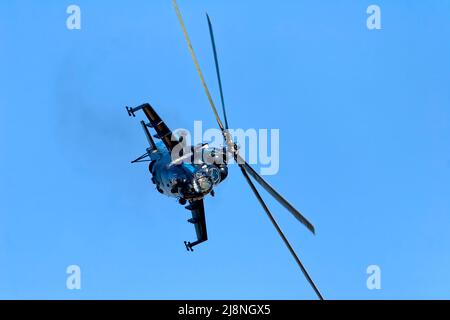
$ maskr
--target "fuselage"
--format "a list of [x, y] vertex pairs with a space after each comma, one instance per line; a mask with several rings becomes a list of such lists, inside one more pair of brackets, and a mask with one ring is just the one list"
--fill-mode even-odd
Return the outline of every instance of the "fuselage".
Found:
[[187, 200], [194, 200], [201, 199], [212, 192], [214, 188], [224, 180], [228, 174], [228, 170], [224, 156], [226, 152], [223, 148], [213, 148], [206, 145], [201, 145], [189, 148], [191, 151], [187, 156], [174, 158], [167, 148], [162, 143], [158, 143], [157, 151], [150, 154], [151, 162], [149, 166], [149, 170], [152, 175], [152, 181], [159, 192], [167, 196]]

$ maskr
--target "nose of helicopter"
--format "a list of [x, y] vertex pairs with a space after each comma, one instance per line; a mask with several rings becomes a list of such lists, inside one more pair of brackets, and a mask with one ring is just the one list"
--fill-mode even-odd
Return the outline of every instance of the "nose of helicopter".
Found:
[[203, 195], [205, 195], [212, 191], [213, 185], [213, 183], [208, 175], [195, 175], [193, 183], [195, 191]]

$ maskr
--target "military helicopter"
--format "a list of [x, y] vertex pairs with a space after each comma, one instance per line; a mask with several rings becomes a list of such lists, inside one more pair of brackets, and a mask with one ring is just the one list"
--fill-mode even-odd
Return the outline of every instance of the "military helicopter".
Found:
[[[323, 299], [320, 292], [275, 220], [250, 177], [251, 177], [271, 195], [311, 232], [315, 234], [315, 227], [264, 179], [240, 156], [238, 144], [232, 138], [229, 130], [214, 34], [210, 17], [206, 14], [213, 52], [224, 122], [222, 122], [213, 100], [199, 64], [189, 37], [176, 0], [172, 0], [174, 8], [202, 85], [223, 136], [224, 142], [223, 147], [211, 147], [207, 144], [200, 144], [196, 146], [187, 146], [184, 137], [175, 135], [148, 102], [134, 108], [126, 107], [128, 115], [134, 117], [136, 112], [143, 111], [148, 121], [140, 121], [141, 125], [149, 144], [144, 154], [132, 161], [132, 163], [149, 161], [149, 170], [152, 176], [151, 180], [155, 185], [158, 192], [167, 196], [177, 198], [179, 203], [192, 213], [192, 218], [187, 221], [195, 226], [197, 240], [193, 242], [184, 241], [187, 250], [192, 252], [194, 247], [208, 240], [205, 215], [204, 200], [206, 196], [215, 194], [214, 189], [228, 177], [228, 164], [231, 158], [237, 163], [245, 179], [310, 284], [319, 298]], [[156, 134], [152, 136], [149, 129], [154, 129]], [[160, 141], [155, 142], [154, 138]]]

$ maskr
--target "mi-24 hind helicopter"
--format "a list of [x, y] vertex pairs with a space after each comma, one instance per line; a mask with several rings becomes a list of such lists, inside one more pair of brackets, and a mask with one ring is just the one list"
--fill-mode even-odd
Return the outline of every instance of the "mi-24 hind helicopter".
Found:
[[[134, 117], [137, 111], [143, 111], [148, 122], [141, 121], [141, 125], [150, 146], [146, 149], [146, 153], [131, 162], [150, 161], [149, 170], [152, 175], [151, 179], [159, 192], [167, 196], [177, 198], [180, 204], [186, 207], [192, 214], [192, 218], [187, 221], [195, 225], [197, 240], [193, 242], [185, 242], [186, 249], [192, 252], [194, 247], [208, 239], [205, 214], [204, 199], [208, 194], [214, 196], [214, 188], [225, 180], [228, 175], [228, 159], [233, 158], [239, 166], [244, 177], [269, 218], [319, 298], [324, 299], [278, 225], [250, 177], [258, 183], [295, 217], [313, 233], [315, 233], [314, 226], [254, 170], [239, 154], [239, 149], [230, 135], [224, 100], [222, 85], [216, 48], [212, 26], [209, 16], [206, 14], [213, 52], [223, 114], [224, 122], [222, 122], [214, 103], [195, 54], [180, 12], [176, 0], [172, 1], [191, 55], [201, 81], [202, 85], [224, 138], [224, 146], [220, 148], [214, 148], [205, 143], [195, 146], [186, 146], [182, 136], [176, 137], [150, 104], [146, 103], [134, 108], [126, 107], [128, 114]], [[150, 127], [157, 132], [153, 137], [150, 133]], [[154, 138], [159, 140], [156, 144]]]

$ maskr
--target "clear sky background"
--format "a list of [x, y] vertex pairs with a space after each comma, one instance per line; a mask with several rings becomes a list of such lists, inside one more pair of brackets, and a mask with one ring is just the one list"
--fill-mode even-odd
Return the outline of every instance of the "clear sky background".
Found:
[[[254, 298], [259, 299], [312, 299], [316, 298], [236, 167], [231, 168], [229, 179], [217, 189], [216, 198], [205, 201], [210, 240], [191, 254], [184, 249], [183, 241], [195, 239], [194, 228], [186, 222], [190, 212], [154, 190], [146, 165], [132, 165], [128, 162], [144, 152], [146, 142], [137, 120], [128, 117], [123, 106], [151, 102], [171, 128], [192, 128], [194, 120], [204, 120], [204, 128], [216, 126], [198, 79], [170, 1], [1, 1], [0, 11], [0, 298], [89, 299], [95, 298], [176, 299]], [[267, 178], [316, 225], [317, 235], [313, 236], [288, 213], [266, 195], [269, 204], [324, 295], [331, 299], [450, 298], [450, 1], [388, 1], [240, 1], [178, 1], [214, 98], [219, 101], [205, 10], [213, 19], [231, 127], [281, 129], [280, 173]], [[366, 268], [374, 263], [382, 269], [382, 289], [371, 291], [366, 288]], [[81, 266], [82, 290], [66, 290], [66, 267], [73, 264]], [[81, 30], [66, 29], [66, 7], [74, 2], [81, 7]], [[376, 3], [382, 9], [382, 30], [367, 30], [367, 6]]]

